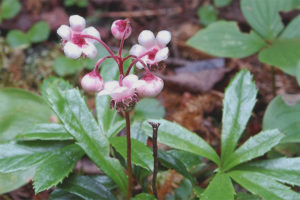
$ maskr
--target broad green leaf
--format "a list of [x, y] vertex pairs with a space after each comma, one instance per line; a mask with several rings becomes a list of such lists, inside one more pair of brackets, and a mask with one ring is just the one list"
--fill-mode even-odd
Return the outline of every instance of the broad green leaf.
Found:
[[214, 0], [214, 4], [218, 7], [223, 7], [228, 5], [233, 1], [231, 0]]
[[285, 10], [291, 6], [287, 4], [291, 2], [290, 0], [241, 0], [241, 9], [244, 16], [253, 29], [263, 37], [268, 40], [274, 40], [279, 33], [281, 32], [284, 27], [278, 12], [281, 10]]
[[99, 127], [91, 112], [89, 110], [84, 100], [81, 96], [79, 90], [73, 89], [62, 91], [58, 89], [56, 84], [53, 84], [51, 88], [50, 86], [47, 91], [48, 95], [48, 101], [52, 108], [63, 123], [66, 130], [76, 139], [78, 143], [81, 147], [86, 153], [95, 163], [101, 170], [116, 182], [122, 191], [126, 194], [127, 184], [127, 178], [119, 161], [109, 156], [109, 144], [107, 139], [104, 134]]
[[201, 195], [204, 191], [204, 189], [199, 186], [197, 186], [193, 188], [193, 191], [196, 196], [200, 199], [201, 197]]
[[14, 17], [18, 14], [21, 9], [21, 3], [20, 5], [19, 0], [3, 0], [0, 5], [0, 14], [3, 19], [8, 19]]
[[251, 115], [254, 106], [256, 101], [257, 90], [251, 74], [246, 70], [242, 70], [232, 79], [229, 85], [226, 89], [223, 104], [222, 128], [221, 143], [221, 153], [223, 162], [231, 155], [237, 145], [238, 141], [242, 134]]
[[278, 129], [283, 133], [286, 135], [281, 141], [281, 143], [295, 143], [300, 142], [300, 120], [299, 116], [300, 108], [300, 102], [294, 105], [289, 105], [285, 103], [281, 96], [276, 96], [278, 97], [274, 98], [268, 106], [264, 115], [263, 122], [263, 128], [264, 130], [269, 129]]
[[167, 152], [165, 152], [161, 150], [159, 150], [158, 153], [158, 158], [161, 164], [166, 167], [169, 168], [174, 169], [179, 173], [186, 177], [187, 178], [193, 183], [195, 182], [193, 178], [189, 173], [186, 168], [183, 162], [171, 154]]
[[52, 113], [49, 107], [40, 96], [34, 94], [30, 92], [24, 90], [13, 88], [6, 88], [0, 90], [0, 141], [5, 141], [10, 140], [27, 129], [38, 123], [45, 123], [49, 122], [50, 117]]
[[146, 193], [141, 193], [137, 195], [134, 197], [130, 199], [132, 200], [156, 200], [156, 199], [153, 195]]
[[237, 193], [236, 196], [235, 200], [260, 200], [260, 198], [258, 196], [246, 193]]
[[23, 46], [28, 46], [30, 43], [30, 41], [27, 35], [23, 32], [19, 30], [13, 30], [9, 31], [6, 37], [7, 42], [11, 45], [10, 46], [14, 47]]
[[163, 118], [165, 114], [165, 110], [163, 106], [157, 99], [153, 98], [144, 98], [140, 101], [139, 101], [135, 107], [135, 112], [134, 119], [137, 120], [154, 119], [158, 119]]
[[114, 181], [107, 176], [105, 175], [97, 175], [95, 176], [90, 176], [91, 179], [92, 177], [92, 179], [106, 187], [107, 189], [111, 190], [117, 188], [117, 185], [113, 182]]
[[32, 178], [34, 173], [34, 169], [32, 168], [27, 170], [14, 172], [12, 173], [0, 173], [0, 194], [2, 194], [15, 190], [29, 182], [31, 178]]
[[64, 80], [64, 79], [58, 77], [52, 76], [49, 77], [43, 80], [40, 91], [42, 95], [46, 100], [47, 98], [47, 88], [52, 85], [50, 84], [56, 83], [60, 89], [64, 90], [67, 89], [72, 89], [73, 87], [69, 82]]
[[67, 6], [71, 6], [75, 5], [75, 4], [77, 0], [64, 0], [64, 5]]
[[142, 121], [133, 121], [133, 124], [132, 122], [130, 129], [131, 127], [131, 138], [135, 139], [145, 144], [147, 143], [148, 136], [145, 133], [145, 132], [142, 127], [143, 123]]
[[261, 161], [253, 162], [243, 165], [237, 169], [241, 169], [249, 171], [257, 172], [270, 176], [279, 181], [283, 183], [286, 183], [292, 185], [300, 185], [300, 159], [299, 157], [297, 158], [280, 158]]
[[271, 177], [260, 173], [254, 172], [234, 170], [229, 173], [230, 176], [238, 183], [243, 187], [252, 193], [260, 196], [266, 200], [277, 200], [296, 199], [300, 199], [300, 194], [297, 193], [291, 190], [289, 187], [279, 183]]
[[25, 130], [23, 134], [18, 135], [17, 139], [22, 140], [30, 141], [35, 140], [72, 140], [73, 138], [70, 134], [66, 132], [63, 125], [58, 124], [54, 123], [43, 123], [41, 124], [37, 124], [27, 130]]
[[48, 39], [48, 38], [50, 34], [50, 29], [49, 24], [45, 21], [42, 21], [35, 23], [30, 29], [27, 33], [28, 37], [32, 43], [36, 43], [41, 42]]
[[89, 177], [85, 176], [73, 175], [64, 181], [59, 187], [60, 188], [65, 191], [69, 192], [78, 196], [86, 200], [116, 200], [116, 199], [108, 189], [104, 186], [98, 182]]
[[218, 21], [210, 25], [206, 28], [201, 30], [197, 33], [191, 38], [187, 42], [187, 44], [195, 48], [208, 53], [215, 56], [222, 57], [241, 58], [249, 56], [259, 51], [262, 47], [266, 46], [265, 42], [256, 34], [252, 31], [250, 34], [246, 33], [242, 33], [235, 22]]
[[38, 193], [42, 191], [50, 188], [53, 186], [55, 186], [63, 180], [73, 169], [76, 163], [84, 154], [84, 153], [81, 148], [77, 145], [73, 144], [65, 147], [59, 150], [60, 151], [53, 152], [51, 156], [46, 159], [42, 164], [37, 167], [33, 180], [33, 182], [35, 193]]
[[60, 56], [54, 60], [54, 64], [53, 66], [54, 70], [59, 76], [63, 76], [70, 75], [74, 74], [80, 71], [84, 68], [83, 61], [80, 59], [75, 60], [73, 59], [68, 58], [64, 56]]
[[108, 137], [114, 136], [115, 135], [125, 127], [125, 120], [119, 115], [115, 109], [110, 109], [110, 97], [108, 96], [101, 96], [97, 95], [96, 98], [96, 106], [97, 116], [98, 122], [104, 134]]
[[274, 130], [267, 130], [260, 133], [252, 137], [251, 137], [230, 156], [224, 163], [224, 170], [227, 170], [239, 164], [263, 155], [267, 152], [273, 147], [277, 145], [284, 136], [284, 135], [277, 130], [276, 129]]
[[[131, 139], [132, 163], [133, 163], [148, 170], [154, 171], [153, 170], [153, 159], [152, 152], [149, 147], [137, 140], [133, 139]], [[125, 160], [127, 157], [127, 142], [126, 137], [111, 137], [109, 140], [112, 145], [123, 157]]]
[[175, 200], [180, 199], [184, 200], [191, 199], [191, 197], [193, 193], [193, 186], [191, 182], [187, 179], [184, 179], [180, 184], [178, 188], [176, 188], [174, 194], [172, 195], [168, 194], [166, 198], [166, 200]]
[[49, 200], [82, 200], [84, 199], [80, 197], [71, 193], [66, 192], [61, 189], [55, 189], [50, 195]]
[[284, 30], [280, 36], [280, 39], [291, 39], [295, 38], [300, 39], [300, 15], [297, 16], [297, 17], [292, 20]]
[[194, 168], [197, 168], [197, 166], [203, 165], [203, 157], [200, 156], [193, 153], [188, 152], [180, 150], [174, 149], [170, 150], [168, 150], [167, 153], [172, 155], [174, 157], [180, 160], [182, 160], [181, 161], [190, 173], [192, 172]]
[[217, 21], [218, 10], [214, 7], [211, 5], [203, 5], [205, 6], [201, 6], [198, 10], [197, 13], [201, 24], [207, 26], [212, 23], [216, 21]]
[[272, 45], [267, 48], [262, 50], [259, 54], [259, 60], [262, 62], [279, 68], [285, 72], [293, 76], [296, 76], [298, 68], [299, 68], [300, 54], [300, 40], [292, 39], [279, 39], [281, 40], [276, 40]]
[[81, 8], [87, 7], [89, 2], [87, 1], [89, 0], [78, 0], [77, 2], [77, 6]]
[[[152, 119], [148, 120], [160, 124], [158, 135], [158, 141], [169, 146], [173, 148], [182, 150], [196, 154], [207, 158], [211, 160], [217, 164], [220, 164], [219, 156], [210, 145], [206, 143], [207, 142], [194, 133], [189, 131], [176, 123], [168, 121], [163, 119], [159, 120], [152, 120]], [[143, 122], [143, 128], [148, 136], [152, 137], [152, 128], [147, 122]]]
[[234, 188], [231, 181], [230, 177], [227, 174], [223, 173], [217, 173], [214, 177], [213, 179], [205, 190], [201, 195], [201, 200], [211, 200], [215, 199], [215, 200], [219, 199], [234, 200]]

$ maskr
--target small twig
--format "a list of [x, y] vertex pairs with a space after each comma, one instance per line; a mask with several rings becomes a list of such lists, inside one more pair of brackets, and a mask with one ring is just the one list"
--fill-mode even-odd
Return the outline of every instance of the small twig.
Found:
[[157, 153], [158, 149], [157, 144], [157, 137], [158, 129], [160, 125], [160, 123], [148, 122], [152, 127], [153, 129], [153, 139], [152, 137], [153, 149], [154, 165], [153, 176], [152, 183], [152, 187], [153, 193], [156, 198], [158, 198], [157, 192], [156, 183], [158, 168], [158, 160]]
[[128, 200], [130, 200], [132, 196], [132, 174], [131, 157], [131, 144], [130, 127], [130, 119], [129, 112], [125, 112], [126, 126], [127, 145], [127, 159], [128, 177]]
[[273, 97], [276, 97], [277, 92], [276, 91], [276, 83], [275, 74], [275, 70], [273, 66], [271, 66], [272, 74], [272, 89]]

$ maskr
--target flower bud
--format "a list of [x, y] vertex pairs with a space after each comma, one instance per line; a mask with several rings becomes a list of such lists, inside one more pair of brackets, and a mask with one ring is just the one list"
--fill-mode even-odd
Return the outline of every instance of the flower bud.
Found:
[[162, 91], [164, 84], [163, 80], [160, 78], [156, 76], [155, 76], [148, 72], [144, 76], [141, 80], [144, 80], [145, 82], [146, 83], [137, 88], [137, 92], [140, 97], [152, 97], [156, 96]]
[[[111, 31], [114, 37], [121, 40], [122, 39], [124, 34], [125, 34], [125, 39], [126, 39], [131, 35], [132, 29], [129, 23], [129, 20], [125, 19], [127, 20], [118, 20], [114, 21], [111, 27]], [[126, 27], [127, 27], [126, 35], [125, 33]]]
[[94, 71], [92, 71], [84, 76], [81, 81], [81, 85], [84, 90], [87, 91], [94, 92], [98, 92], [102, 90], [103, 90], [104, 86], [104, 82], [102, 78], [97, 72], [93, 70]]

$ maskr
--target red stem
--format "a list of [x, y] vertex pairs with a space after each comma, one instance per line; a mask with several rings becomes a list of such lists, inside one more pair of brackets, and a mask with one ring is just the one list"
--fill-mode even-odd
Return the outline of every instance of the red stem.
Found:
[[137, 57], [135, 57], [135, 58], [131, 64], [130, 65], [127, 71], [125, 76], [127, 76], [130, 72], [130, 71], [134, 64], [135, 64], [140, 61], [143, 65], [146, 71], [148, 71], [148, 69], [146, 65], [145, 64], [141, 59], [142, 58], [147, 55], [151, 53], [153, 51], [151, 50]]
[[100, 66], [107, 58], [111, 58], [111, 56], [106, 56], [102, 58], [97, 61], [94, 67], [94, 70], [97, 71], [98, 71]]
[[127, 146], [127, 159], [128, 177], [128, 200], [130, 200], [132, 196], [132, 175], [131, 158], [131, 144], [130, 127], [130, 119], [129, 112], [126, 111], [125, 114], [126, 124], [126, 128]]

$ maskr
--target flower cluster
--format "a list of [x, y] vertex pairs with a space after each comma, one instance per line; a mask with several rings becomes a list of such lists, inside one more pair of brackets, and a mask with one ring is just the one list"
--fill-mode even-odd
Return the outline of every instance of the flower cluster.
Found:
[[[63, 47], [65, 55], [70, 58], [76, 59], [82, 56], [86, 56], [90, 58], [95, 58], [97, 54], [97, 50], [93, 43], [97, 41], [106, 48], [110, 55], [98, 60], [93, 70], [82, 78], [81, 83], [83, 89], [87, 91], [98, 92], [98, 95], [110, 95], [112, 99], [111, 103], [111, 107], [115, 107], [119, 110], [127, 110], [133, 107], [138, 100], [143, 97], [153, 97], [159, 94], [163, 88], [164, 84], [162, 79], [152, 74], [148, 68], [161, 62], [167, 59], [168, 57], [169, 50], [167, 46], [171, 39], [171, 33], [165, 30], [158, 32], [157, 36], [155, 37], [152, 31], [146, 30], [142, 31], [139, 36], [138, 39], [139, 44], [135, 44], [130, 50], [130, 55], [126, 57], [122, 57], [122, 52], [124, 40], [128, 38], [132, 31], [129, 20], [127, 19], [114, 21], [111, 27], [111, 32], [115, 38], [121, 40], [120, 47], [118, 55], [115, 55], [105, 43], [101, 40], [100, 33], [93, 27], [85, 28], [86, 24], [85, 19], [77, 15], [72, 15], [69, 20], [71, 26], [63, 25], [57, 30], [58, 35], [62, 37], [63, 41]], [[99, 74], [99, 69], [103, 61], [109, 58], [114, 60], [118, 65], [120, 73], [119, 81], [112, 81], [104, 82], [102, 78]], [[140, 69], [144, 68], [145, 72], [141, 78], [129, 73], [135, 64]], [[123, 62], [128, 59], [133, 59], [126, 73], [124, 71]]]

